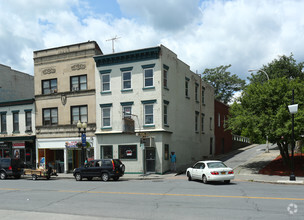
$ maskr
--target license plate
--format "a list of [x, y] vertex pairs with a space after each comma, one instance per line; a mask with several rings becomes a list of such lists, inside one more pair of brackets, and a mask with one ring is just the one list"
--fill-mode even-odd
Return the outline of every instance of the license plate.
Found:
[[221, 172], [222, 175], [225, 175], [227, 173], [225, 172]]

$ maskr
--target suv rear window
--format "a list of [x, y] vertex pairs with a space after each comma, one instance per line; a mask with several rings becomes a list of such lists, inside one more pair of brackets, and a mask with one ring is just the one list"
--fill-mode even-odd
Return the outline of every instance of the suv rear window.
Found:
[[4, 167], [9, 167], [10, 165], [10, 159], [1, 159], [1, 166]]

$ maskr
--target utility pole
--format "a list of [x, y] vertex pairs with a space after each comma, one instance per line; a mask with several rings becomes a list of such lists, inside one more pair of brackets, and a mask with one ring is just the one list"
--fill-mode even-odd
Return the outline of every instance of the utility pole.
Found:
[[115, 53], [114, 46], [114, 41], [122, 37], [118, 37], [116, 36], [112, 38], [105, 41], [112, 41], [112, 52]]

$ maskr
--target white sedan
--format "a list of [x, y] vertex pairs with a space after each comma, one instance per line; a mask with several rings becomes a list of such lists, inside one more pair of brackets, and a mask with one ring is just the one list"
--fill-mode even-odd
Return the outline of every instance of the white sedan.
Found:
[[202, 183], [207, 183], [209, 181], [223, 181], [226, 183], [230, 183], [230, 180], [234, 179], [234, 174], [233, 169], [230, 168], [226, 166], [223, 162], [214, 160], [210, 160], [208, 161], [199, 161], [191, 167], [187, 169], [186, 174], [187, 176], [189, 181], [190, 181], [194, 179], [201, 180], [204, 182]]

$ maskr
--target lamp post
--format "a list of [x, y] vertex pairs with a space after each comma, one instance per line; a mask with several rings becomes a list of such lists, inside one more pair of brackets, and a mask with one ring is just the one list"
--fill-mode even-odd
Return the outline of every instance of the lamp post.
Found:
[[[266, 75], [268, 83], [269, 83], [269, 77], [267, 73], [265, 73], [267, 72], [261, 69], [260, 70], [256, 69], [249, 69], [248, 72], [254, 72], [258, 71], [256, 72], [260, 71]], [[269, 153], [269, 149], [268, 134], [266, 137], [266, 151], [264, 152]]]
[[85, 157], [84, 152], [84, 148], [86, 145], [86, 132], [87, 124], [85, 122], [81, 123], [80, 119], [77, 124], [77, 125], [79, 136], [81, 135], [82, 144], [81, 147], [81, 165], [83, 165], [85, 160], [84, 155]]
[[292, 115], [292, 159], [291, 168], [290, 181], [295, 181], [296, 179], [294, 172], [295, 167], [294, 166], [294, 150], [295, 146], [294, 133], [294, 114], [297, 113], [298, 109], [298, 104], [294, 104], [294, 88], [292, 91], [292, 105], [288, 105], [289, 111]]

